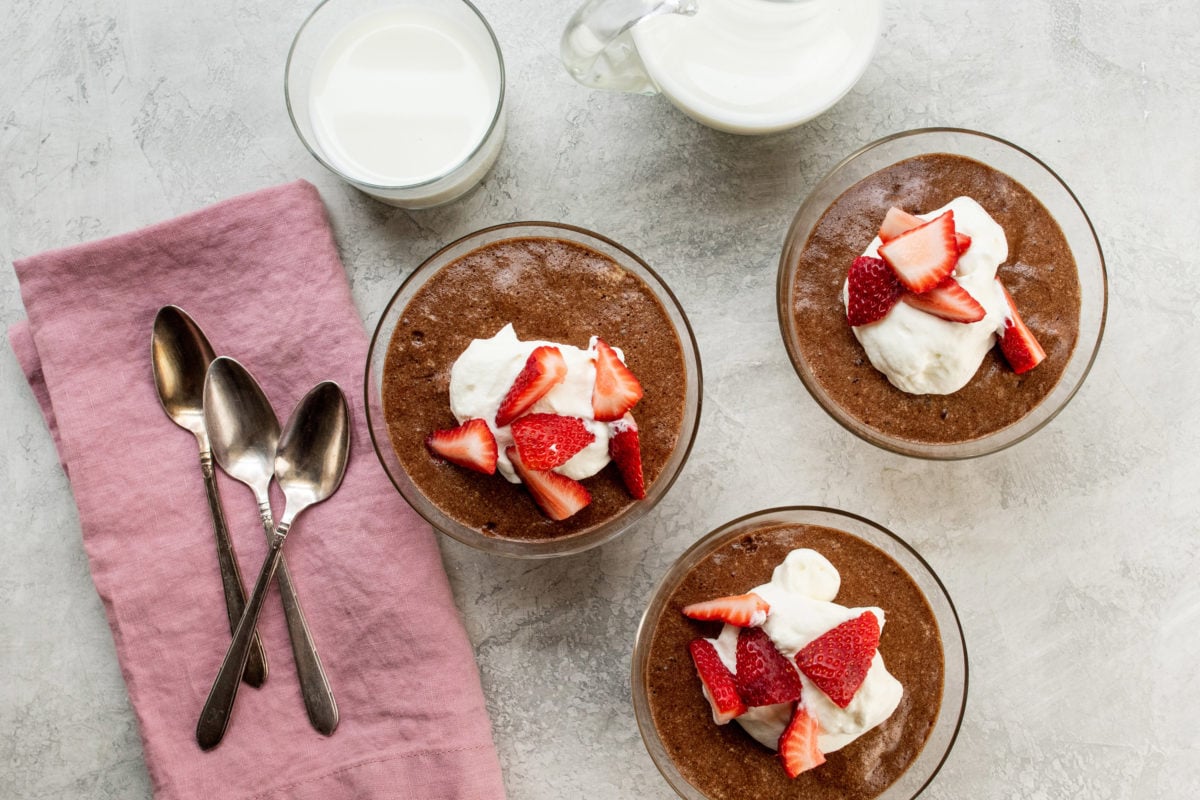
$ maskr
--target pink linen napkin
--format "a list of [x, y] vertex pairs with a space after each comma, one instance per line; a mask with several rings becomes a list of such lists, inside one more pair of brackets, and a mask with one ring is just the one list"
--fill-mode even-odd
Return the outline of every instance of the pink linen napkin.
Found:
[[[433, 533], [394, 491], [371, 449], [361, 397], [367, 342], [316, 188], [303, 181], [249, 194], [144, 230], [24, 259], [15, 264], [29, 320], [10, 329], [10, 339], [41, 406], [73, 488], [93, 578], [104, 605], [143, 742], [156, 800], [325, 800], [375, 798], [490, 800], [505, 795], [473, 654], [453, 602]], [[206, 754], [194, 742], [195, 723], [230, 639], [213, 538], [194, 437], [168, 420], [157, 401], [150, 359], [150, 338], [156, 310], [167, 303], [181, 306], [202, 326], [217, 353], [236, 357], [258, 378], [283, 422], [306, 391], [322, 379], [337, 380], [348, 397], [354, 422], [349, 465], [340, 492], [301, 516], [288, 539], [286, 556], [339, 706], [341, 725], [328, 739], [311, 728], [303, 706], [277, 591], [267, 600], [259, 628], [271, 671], [262, 689], [242, 686], [225, 740]], [[245, 580], [252, 584], [267, 549], [251, 491], [220, 475], [224, 505]]]

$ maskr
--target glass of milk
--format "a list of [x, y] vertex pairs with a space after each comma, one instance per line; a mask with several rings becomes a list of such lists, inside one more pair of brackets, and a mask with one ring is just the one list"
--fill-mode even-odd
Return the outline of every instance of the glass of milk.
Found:
[[453, 201], [477, 184], [494, 163], [504, 138], [505, 77], [503, 59], [495, 34], [479, 11], [468, 0], [324, 0], [304, 22], [293, 41], [285, 71], [285, 94], [290, 118], [303, 143], [320, 163], [353, 186], [386, 203], [410, 209], [425, 208]]

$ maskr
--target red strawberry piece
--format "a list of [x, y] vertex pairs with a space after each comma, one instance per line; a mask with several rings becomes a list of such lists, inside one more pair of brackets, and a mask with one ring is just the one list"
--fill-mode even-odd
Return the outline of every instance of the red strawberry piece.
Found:
[[821, 730], [818, 721], [807, 713], [804, 704], [800, 702], [797, 706], [790, 722], [779, 739], [778, 749], [785, 771], [790, 778], [795, 778], [801, 773], [825, 763], [825, 758], [818, 746], [818, 736]]
[[864, 681], [879, 643], [880, 631], [878, 620], [872, 612], [867, 611], [857, 617], [840, 624], [806, 645], [796, 656], [796, 663], [800, 670], [839, 707], [846, 708]]
[[[904, 211], [896, 207], [891, 207], [887, 213], [879, 231], [879, 236], [882, 242], [886, 243], [903, 233], [924, 224], [925, 220]], [[971, 243], [971, 236], [956, 231], [955, 236], [957, 253], [960, 255], [968, 249]]]
[[901, 299], [910, 306], [952, 322], [971, 323], [982, 320], [986, 314], [985, 309], [952, 277], [947, 277], [933, 289], [921, 294], [905, 292]]
[[495, 473], [498, 455], [497, 443], [491, 430], [484, 420], [475, 418], [453, 429], [435, 431], [426, 438], [426, 446], [432, 453], [460, 466], [490, 475]]
[[957, 245], [955, 235], [953, 211], [947, 211], [935, 219], [903, 233], [880, 247], [879, 255], [892, 269], [900, 281], [912, 292], [921, 293], [933, 288], [952, 272], [958, 258]]
[[704, 688], [706, 698], [711, 706], [714, 722], [720, 726], [748, 711], [747, 706], [738, 693], [734, 677], [721, 660], [712, 642], [703, 638], [698, 638], [689, 643], [688, 648]]
[[595, 418], [600, 421], [614, 421], [619, 419], [637, 403], [644, 394], [640, 383], [611, 347], [598, 338], [595, 343], [596, 355], [596, 375], [592, 401]]
[[610, 424], [609, 454], [619, 471], [623, 481], [631, 495], [636, 499], [645, 499], [646, 493], [640, 451], [640, 443], [637, 425], [631, 414], [626, 413], [622, 418]]
[[684, 606], [682, 613], [689, 618], [702, 621], [717, 620], [743, 628], [761, 626], [765, 621], [770, 608], [766, 600], [754, 593], [725, 597]]
[[556, 521], [565, 520], [592, 502], [590, 494], [584, 486], [578, 482], [554, 472], [531, 469], [523, 463], [516, 446], [509, 446], [505, 451], [518, 475], [529, 490], [537, 504], [547, 516]]
[[853, 262], [848, 275], [848, 291], [847, 318], [850, 325], [855, 327], [877, 321], [885, 317], [904, 292], [904, 287], [897, 279], [895, 274], [881, 259], [863, 256]]
[[515, 444], [519, 451], [523, 462], [528, 468], [538, 470], [550, 470], [563, 464], [595, 440], [594, 434], [589, 431], [581, 418], [551, 414], [537, 413], [523, 416], [512, 422], [512, 431]]
[[736, 647], [736, 681], [739, 693], [748, 706], [763, 706], [798, 700], [801, 692], [800, 679], [793, 664], [779, 652], [765, 631], [757, 627], [749, 627], [740, 629]]
[[1003, 289], [1009, 308], [1009, 314], [1005, 321], [1005, 326], [1000, 338], [1001, 349], [1006, 359], [1017, 374], [1022, 374], [1034, 368], [1045, 359], [1046, 353], [1032, 332], [1022, 320], [1008, 291]]
[[897, 207], [891, 207], [886, 214], [878, 234], [882, 242], [886, 243], [903, 233], [924, 224], [924, 220]]
[[565, 379], [567, 371], [566, 363], [557, 347], [549, 346], [539, 346], [531, 352], [522, 370], [517, 376], [512, 386], [501, 402], [496, 415], [496, 427], [504, 427], [526, 412], [543, 396], [556, 385]]

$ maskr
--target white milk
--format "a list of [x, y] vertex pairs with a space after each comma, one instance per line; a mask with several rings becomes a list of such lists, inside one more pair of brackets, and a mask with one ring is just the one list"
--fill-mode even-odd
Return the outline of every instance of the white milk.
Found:
[[882, 30], [881, 0], [796, 0], [790, 3], [767, 0], [699, 0], [699, 11], [693, 16], [666, 14], [645, 19], [631, 29], [638, 53], [655, 85], [679, 108], [706, 125], [736, 133], [764, 133], [781, 130], [818, 115], [847, 93], [866, 69]]
[[386, 187], [409, 186], [428, 182], [466, 166], [450, 183], [436, 183], [427, 195], [411, 198], [431, 204], [452, 199], [480, 179], [495, 159], [504, 134], [500, 125], [474, 160], [467, 164], [491, 128], [501, 98], [501, 79], [497, 53], [490, 37], [451, 16], [420, 7], [394, 7], [359, 17], [333, 37], [315, 66], [310, 91], [310, 113], [315, 137], [328, 162], [354, 181]]

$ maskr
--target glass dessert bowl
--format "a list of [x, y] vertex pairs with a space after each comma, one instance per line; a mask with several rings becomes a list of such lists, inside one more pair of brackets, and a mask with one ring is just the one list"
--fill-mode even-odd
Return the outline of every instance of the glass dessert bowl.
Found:
[[[801, 381], [826, 412], [855, 435], [892, 452], [931, 459], [962, 459], [991, 453], [1021, 441], [1043, 427], [1065, 407], [1088, 375], [1103, 333], [1107, 303], [1107, 281], [1103, 255], [1089, 219], [1065, 183], [1037, 158], [1012, 144], [986, 134], [956, 129], [923, 129], [889, 136], [844, 159], [816, 186], [798, 210], [785, 241], [777, 279], [777, 312], [786, 349]], [[1000, 224], [1000, 254], [997, 277], [1046, 351], [1044, 362], [1018, 375], [998, 346], [986, 351], [965, 386], [940, 393], [919, 389], [902, 390], [873, 364], [877, 356], [858, 342], [880, 334], [891, 318], [851, 328], [842, 294], [848, 271], [859, 255], [874, 255], [882, 222], [892, 206], [927, 219], [964, 195], [979, 202], [986, 225]], [[989, 307], [987, 319], [976, 323], [993, 331], [1004, 325], [1003, 298], [999, 312]], [[961, 259], [976, 258], [969, 241], [960, 249]], [[904, 302], [895, 305], [911, 315]]]
[[[602, 544], [634, 525], [665, 495], [685, 463], [698, 427], [702, 377], [697, 347], [683, 309], [662, 279], [633, 253], [605, 237], [580, 228], [550, 222], [522, 222], [491, 227], [468, 235], [432, 255], [406, 279], [386, 306], [371, 342], [365, 378], [367, 415], [374, 449], [388, 476], [406, 501], [439, 531], [473, 547], [503, 555], [534, 558], [568, 555]], [[465, 352], [514, 333], [523, 347], [538, 342], [557, 344], [572, 363], [601, 347], [596, 337], [616, 349], [645, 391], [632, 410], [640, 438], [640, 465], [644, 470], [644, 498], [636, 499], [621, 466], [608, 462], [594, 474], [576, 476], [591, 501], [563, 520], [550, 519], [540, 498], [499, 474], [508, 468], [507, 426], [500, 430], [497, 410], [468, 416], [485, 418], [495, 435], [500, 462], [497, 474], [480, 474], [435, 456], [426, 446], [426, 437], [465, 421], [452, 414], [450, 394], [452, 368]], [[587, 422], [602, 447], [597, 417]], [[470, 384], [488, 384], [472, 375]], [[542, 412], [542, 400], [531, 411]], [[503, 387], [515, 384], [506, 376]]]
[[[917, 796], [935, 776], [954, 744], [965, 707], [968, 677], [966, 649], [956, 611], [940, 580], [920, 555], [893, 533], [862, 517], [827, 508], [798, 506], [763, 510], [731, 521], [703, 537], [678, 558], [657, 587], [639, 625], [633, 655], [631, 681], [635, 714], [644, 742], [657, 768], [676, 792], [689, 800], [715, 800], [778, 797], [903, 800]], [[790, 551], [809, 548], [827, 559], [841, 576], [835, 602], [849, 607], [879, 607], [886, 616], [877, 651], [903, 688], [899, 704], [886, 720], [838, 749], [829, 748], [824, 763], [789, 779], [777, 754], [754, 740], [736, 721], [716, 725], [689, 652], [698, 637], [714, 637], [723, 630], [719, 621], [700, 621], [683, 616], [685, 607], [717, 597], [740, 595], [768, 582]], [[815, 690], [806, 683], [799, 704], [816, 708]]]

